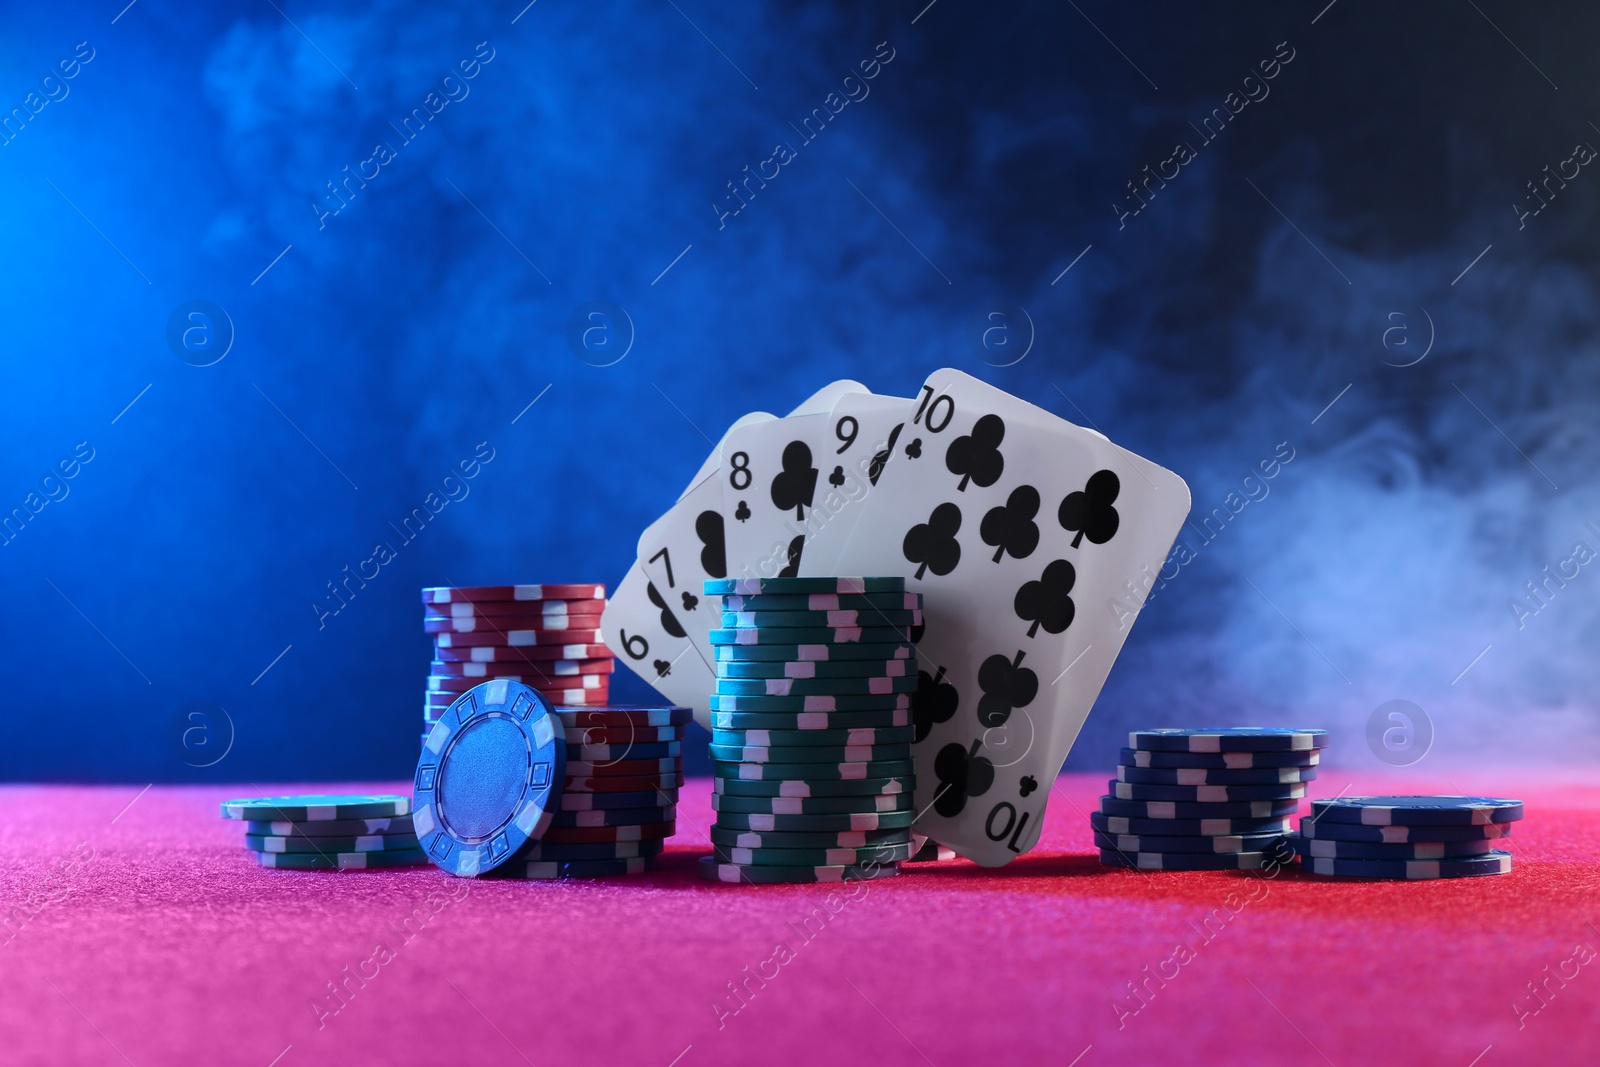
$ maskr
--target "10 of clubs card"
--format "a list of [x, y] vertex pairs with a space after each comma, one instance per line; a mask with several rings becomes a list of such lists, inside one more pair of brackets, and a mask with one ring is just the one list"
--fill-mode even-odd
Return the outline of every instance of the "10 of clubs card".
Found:
[[915, 700], [918, 830], [985, 866], [1001, 866], [1036, 844], [1049, 788], [1090, 709], [1189, 508], [1189, 492], [1180, 477], [1090, 432], [960, 372], [943, 369], [928, 377], [853, 531], [837, 550], [841, 575], [905, 575], [909, 589], [923, 593], [925, 627], [918, 649], [920, 685]]

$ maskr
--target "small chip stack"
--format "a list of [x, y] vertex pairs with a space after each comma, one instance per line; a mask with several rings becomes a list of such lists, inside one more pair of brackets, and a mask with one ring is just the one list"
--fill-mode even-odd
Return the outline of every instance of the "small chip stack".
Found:
[[424, 587], [424, 629], [433, 636], [435, 649], [426, 694], [423, 735], [458, 696], [487, 679], [502, 678], [523, 682], [557, 706], [594, 706], [609, 703], [609, 678], [614, 669], [614, 657], [600, 637], [600, 618], [605, 606], [605, 586], [598, 584], [548, 584], [477, 587]]
[[301, 795], [229, 800], [220, 805], [223, 818], [245, 822], [245, 844], [254, 859], [264, 867], [309, 870], [341, 870], [422, 865], [428, 862], [413, 828], [410, 797], [395, 795]]
[[487, 874], [536, 879], [610, 876], [646, 871], [675, 830], [676, 802], [682, 779], [681, 731], [691, 717], [690, 709], [669, 707], [556, 708], [533, 688], [509, 679], [492, 679], [462, 694], [444, 711], [427, 736], [414, 778], [416, 832], [430, 861], [463, 877]]
[[1289, 830], [1289, 820], [1316, 774], [1327, 731], [1316, 729], [1239, 727], [1212, 729], [1162, 729], [1131, 732], [1109, 793], [1090, 819], [1102, 864], [1151, 870], [1245, 870], [1283, 863], [1291, 857], [1283, 841]]
[[906, 594], [902, 577], [741, 579], [707, 580], [705, 594], [722, 597], [722, 628], [711, 631], [717, 687], [711, 701], [715, 821], [710, 833], [715, 854], [700, 861], [700, 874], [710, 880], [761, 884], [863, 880], [894, 875], [912, 854], [913, 793], [911, 696], [918, 680], [913, 642], [922, 624], [920, 594]]
[[683, 778], [681, 754], [684, 728], [692, 719], [692, 709], [672, 706], [608, 706], [589, 708], [556, 708], [567, 746], [566, 777], [551, 827], [504, 873], [526, 878], [571, 878], [634, 874], [649, 870], [676, 828], [676, 805]]
[[1521, 800], [1484, 797], [1448, 796], [1348, 796], [1312, 802], [1312, 816], [1300, 819], [1300, 834], [1290, 841], [1304, 870], [1320, 875], [1395, 880], [1424, 880], [1508, 874], [1512, 866], [1511, 854], [1495, 847], [1524, 813]]

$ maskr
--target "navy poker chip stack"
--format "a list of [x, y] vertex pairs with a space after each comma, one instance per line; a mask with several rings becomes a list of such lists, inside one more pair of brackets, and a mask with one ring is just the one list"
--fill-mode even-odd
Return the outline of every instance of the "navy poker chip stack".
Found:
[[894, 875], [912, 855], [913, 794], [911, 697], [917, 682], [914, 641], [922, 625], [920, 594], [905, 592], [903, 577], [733, 579], [706, 581], [705, 594], [722, 598], [721, 628], [711, 631], [717, 688], [710, 699], [715, 820], [710, 832], [714, 854], [700, 860], [700, 875], [711, 880], [760, 884], [863, 880]]
[[1456, 796], [1347, 796], [1313, 802], [1311, 815], [1301, 819], [1300, 832], [1291, 842], [1303, 869], [1316, 875], [1394, 880], [1426, 880], [1508, 874], [1513, 864], [1510, 853], [1497, 847], [1524, 813], [1522, 801], [1503, 798]]
[[1316, 773], [1327, 732], [1319, 729], [1238, 727], [1210, 729], [1159, 729], [1132, 732], [1106, 796], [1090, 819], [1102, 864], [1150, 870], [1251, 870], [1282, 863], [1292, 856], [1285, 844], [1290, 819]]

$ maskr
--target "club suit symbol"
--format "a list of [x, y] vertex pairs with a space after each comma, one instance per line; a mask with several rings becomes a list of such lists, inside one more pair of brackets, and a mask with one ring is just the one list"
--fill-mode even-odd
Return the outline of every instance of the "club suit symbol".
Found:
[[907, 561], [918, 566], [914, 576], [920, 580], [928, 569], [938, 576], [948, 575], [959, 563], [961, 548], [955, 536], [961, 526], [962, 518], [959, 506], [945, 501], [933, 509], [927, 522], [914, 525], [904, 537], [902, 549]]
[[1019, 618], [1032, 624], [1027, 633], [1028, 638], [1034, 637], [1041, 626], [1050, 634], [1060, 634], [1072, 623], [1075, 613], [1075, 605], [1070, 596], [1076, 577], [1075, 567], [1068, 561], [1059, 558], [1046, 565], [1040, 579], [1027, 582], [1020, 586], [1014, 598], [1014, 609]]
[[804, 508], [812, 506], [819, 471], [812, 464], [812, 453], [804, 441], [793, 441], [786, 445], [782, 454], [782, 470], [773, 479], [769, 490], [773, 505], [781, 510], [794, 509], [796, 521], [804, 521]]
[[1024, 707], [1033, 701], [1038, 692], [1038, 678], [1035, 672], [1021, 665], [1026, 653], [1018, 650], [1014, 659], [1009, 660], [1002, 654], [995, 654], [987, 658], [979, 668], [978, 683], [983, 692], [976, 710], [976, 716], [980, 724], [988, 728], [1002, 727], [1009, 719], [1016, 708]]
[[1114, 504], [1120, 492], [1120, 480], [1113, 471], [1102, 469], [1090, 476], [1084, 490], [1071, 492], [1062, 501], [1058, 510], [1058, 521], [1064, 530], [1077, 533], [1071, 544], [1075, 549], [1086, 535], [1092, 544], [1104, 544], [1117, 533], [1120, 519]]
[[940, 815], [949, 818], [959, 815], [965, 807], [969, 797], [981, 796], [992, 787], [996, 773], [989, 758], [977, 754], [982, 742], [974, 739], [969, 749], [956, 742], [945, 745], [935, 757], [934, 769], [938, 784], [934, 808]]
[[970, 434], [957, 437], [947, 450], [945, 463], [948, 470], [960, 478], [957, 491], [965, 491], [969, 480], [983, 489], [992, 486], [1004, 471], [1004, 458], [999, 449], [1006, 432], [1004, 421], [994, 414], [986, 414], [976, 421]]
[[984, 543], [997, 548], [992, 561], [998, 564], [1008, 552], [1015, 559], [1024, 559], [1033, 552], [1039, 543], [1040, 531], [1034, 520], [1041, 503], [1039, 494], [1033, 486], [1024, 484], [1012, 490], [1005, 504], [995, 506], [986, 513], [980, 525], [980, 534]]
[[[686, 637], [686, 632], [670, 609], [653, 582], [647, 582], [647, 595], [652, 604], [660, 609], [660, 623], [664, 631], [671, 636], [680, 639]], [[665, 675], [665, 671], [661, 670], [661, 661], [657, 661], [658, 673]]]

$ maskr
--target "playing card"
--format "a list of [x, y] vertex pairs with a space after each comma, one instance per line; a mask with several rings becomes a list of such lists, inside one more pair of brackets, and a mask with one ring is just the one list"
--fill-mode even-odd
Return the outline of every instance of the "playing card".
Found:
[[929, 376], [836, 567], [845, 575], [901, 574], [924, 598], [925, 629], [918, 645], [920, 685], [915, 700], [918, 829], [983, 865], [999, 867], [1036, 844], [1051, 783], [1071, 746], [1189, 509], [1189, 490], [1176, 475], [1080, 427], [952, 369]]
[[[829, 502], [843, 503], [839, 490], [848, 482], [843, 465], [834, 461], [860, 438], [856, 419], [835, 420], [830, 412], [798, 415], [748, 426], [729, 433], [723, 448], [722, 507], [729, 577], [789, 577], [801, 573], [803, 553], [810, 537], [830, 515]], [[864, 392], [847, 396], [871, 396]]]
[[899, 447], [901, 434], [916, 409], [914, 400], [869, 393], [849, 393], [839, 399], [828, 416], [817, 496], [804, 523], [805, 542], [799, 568], [800, 576], [839, 576], [838, 558], [866, 510], [866, 502], [877, 485], [892, 451]]
[[619, 658], [673, 704], [692, 708], [709, 723], [706, 698], [715, 685], [712, 670], [694, 648], [667, 601], [636, 561], [608, 599], [600, 622], [603, 639]]
[[[721, 511], [725, 444], [728, 437], [755, 423], [771, 420], [772, 416], [761, 413], [740, 419], [718, 445], [719, 466], [684, 493], [672, 510], [645, 529], [638, 542], [637, 559], [684, 629], [705, 664], [714, 661], [708, 636], [719, 619], [717, 599], [703, 597], [705, 579], [728, 577], [725, 530]], [[796, 408], [792, 415], [812, 414], [829, 411], [842, 394], [866, 389], [858, 383], [843, 380], [824, 387]], [[703, 725], [709, 725], [709, 714], [705, 709], [711, 686], [693, 705]], [[709, 458], [703, 470], [712, 466]]]
[[[612, 592], [602, 616], [601, 631], [606, 643], [619, 657], [673, 704], [693, 708], [702, 726], [709, 726], [708, 696], [715, 686], [712, 669], [686, 635], [686, 631], [667, 601], [670, 589], [664, 594], [637, 561]], [[718, 470], [720, 443], [705, 460], [688, 486], [692, 489]], [[754, 422], [774, 419], [768, 412], [752, 412], [736, 422], [729, 432]]]

